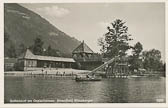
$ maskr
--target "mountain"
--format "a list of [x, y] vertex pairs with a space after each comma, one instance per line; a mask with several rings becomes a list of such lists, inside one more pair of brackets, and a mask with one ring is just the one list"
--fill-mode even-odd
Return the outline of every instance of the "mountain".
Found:
[[25, 8], [18, 4], [12, 3], [5, 3], [4, 8], [4, 28], [5, 36], [4, 34], [5, 45], [4, 50], [5, 48], [5, 54], [4, 52], [5, 57], [10, 55], [9, 49], [10, 50], [14, 48], [12, 47], [16, 48], [16, 52], [18, 53], [17, 49], [24, 44], [27, 47], [33, 45], [35, 37], [39, 37], [44, 43], [43, 47], [46, 48], [50, 45], [53, 48], [57, 50], [59, 50], [62, 55], [63, 56], [70, 57], [72, 52], [81, 42], [76, 39], [73, 37], [71, 37], [54, 26], [48, 22], [48, 21], [32, 11], [31, 11], [26, 8]]

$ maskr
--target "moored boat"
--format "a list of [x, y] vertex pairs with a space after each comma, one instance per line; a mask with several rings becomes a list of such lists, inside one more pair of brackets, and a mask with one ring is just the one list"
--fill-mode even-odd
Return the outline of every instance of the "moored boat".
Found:
[[101, 81], [101, 79], [99, 78], [77, 78], [74, 80], [79, 81]]
[[76, 77], [75, 80], [78, 81], [101, 81], [101, 79], [102, 78], [98, 77], [93, 76], [95, 77], [92, 76], [90, 77]]

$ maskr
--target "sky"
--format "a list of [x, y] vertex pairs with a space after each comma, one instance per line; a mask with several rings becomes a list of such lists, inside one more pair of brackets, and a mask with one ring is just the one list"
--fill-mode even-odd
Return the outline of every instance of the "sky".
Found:
[[128, 28], [128, 33], [132, 35], [133, 40], [129, 44], [133, 45], [138, 42], [142, 43], [143, 47], [143, 50], [147, 50], [155, 48], [156, 49], [160, 50], [162, 54], [162, 60], [166, 59], [165, 58], [165, 4], [163, 3], [49, 3], [51, 4], [45, 3], [40, 3], [42, 4], [34, 3], [28, 3], [26, 4], [20, 4], [23, 6], [33, 11], [41, 16], [47, 20], [52, 24], [59, 29], [72, 37], [74, 37], [80, 41], [84, 40], [87, 45], [95, 52], [100, 52], [100, 46], [98, 46], [98, 44], [97, 39], [107, 32], [107, 26], [111, 26], [110, 25], [114, 20], [119, 19], [123, 20]]

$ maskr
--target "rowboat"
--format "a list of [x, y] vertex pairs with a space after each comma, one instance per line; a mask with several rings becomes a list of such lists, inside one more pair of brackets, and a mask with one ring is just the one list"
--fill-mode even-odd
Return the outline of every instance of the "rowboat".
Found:
[[99, 77], [76, 77], [75, 80], [78, 81], [101, 81], [101, 78]]

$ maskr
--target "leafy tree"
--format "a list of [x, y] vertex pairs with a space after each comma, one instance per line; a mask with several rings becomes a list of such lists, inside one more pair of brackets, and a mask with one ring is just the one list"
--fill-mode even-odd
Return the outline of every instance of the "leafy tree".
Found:
[[163, 65], [161, 71], [163, 72], [163, 76], [166, 76], [166, 63], [163, 63]]
[[49, 45], [47, 49], [47, 54], [48, 56], [52, 56], [53, 54], [53, 52], [51, 46]]
[[8, 33], [5, 31], [4, 34], [4, 42], [7, 42], [8, 41], [10, 37]]
[[[129, 48], [130, 50], [130, 47], [128, 43], [128, 42], [132, 40], [130, 37], [131, 36], [128, 32], [128, 27], [124, 25], [126, 23], [119, 19], [116, 19], [112, 24], [111, 22], [111, 27], [108, 26], [107, 28], [108, 32], [103, 36], [103, 39], [99, 39], [98, 41], [99, 45], [103, 48], [100, 50], [105, 51], [105, 52], [104, 56], [107, 57], [112, 58], [116, 56], [122, 56], [126, 55], [126, 52]], [[104, 41], [101, 40], [105, 39], [104, 40]]]
[[16, 58], [17, 56], [15, 46], [14, 44], [11, 44], [8, 50], [8, 57], [12, 58]]
[[132, 50], [133, 54], [133, 55], [130, 56], [129, 60], [130, 66], [131, 64], [130, 69], [133, 70], [138, 70], [141, 66], [142, 68], [142, 60], [140, 58], [140, 53], [142, 52], [143, 48], [142, 44], [139, 42], [138, 42], [132, 47], [133, 51]]
[[98, 45], [102, 47], [100, 50], [103, 55], [104, 55], [107, 49], [106, 50], [107, 47], [105, 45], [105, 41], [103, 37], [100, 37], [98, 40]]
[[131, 55], [130, 57], [129, 55], [129, 61], [128, 61], [130, 65], [130, 70], [133, 70], [131, 71], [136, 70], [138, 71], [138, 69], [142, 67], [143, 63], [142, 65], [142, 60], [139, 58], [135, 56]]
[[31, 48], [34, 54], [37, 55], [42, 55], [43, 53], [43, 45], [44, 43], [38, 36], [34, 41], [33, 47], [32, 45]]
[[158, 70], [162, 64], [161, 59], [161, 52], [160, 51], [155, 49], [152, 49], [148, 51], [143, 51], [142, 55], [143, 57], [143, 65], [145, 69], [150, 70]]
[[9, 42], [7, 42], [11, 39], [10, 38], [9, 34], [5, 31], [4, 32], [4, 56], [7, 57], [8, 57], [10, 53], [8, 52], [9, 48], [8, 45], [9, 47]]
[[133, 55], [140, 57], [139, 56], [141, 52], [142, 52], [143, 48], [142, 44], [139, 42], [137, 42], [132, 49], [133, 49]]
[[19, 44], [18, 48], [19, 46], [18, 50], [18, 54], [19, 56], [25, 52], [26, 50], [26, 48], [24, 44], [22, 43], [20, 44]]
[[49, 45], [46, 52], [47, 52], [47, 56], [51, 56], [60, 57], [61, 56], [58, 50], [54, 49]]

